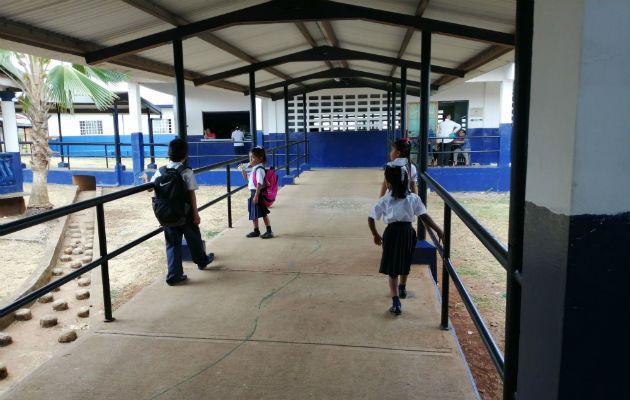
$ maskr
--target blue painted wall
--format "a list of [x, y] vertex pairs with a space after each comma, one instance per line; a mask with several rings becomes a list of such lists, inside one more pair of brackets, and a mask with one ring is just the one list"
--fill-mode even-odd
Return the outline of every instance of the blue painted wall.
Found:
[[[105, 146], [82, 145], [73, 145], [71, 146], [64, 146], [64, 152], [67, 156], [69, 148], [71, 158], [73, 155], [85, 157], [105, 157]], [[90, 135], [88, 136], [68, 136], [63, 138], [63, 142], [78, 143], [114, 143], [114, 135]], [[131, 146], [131, 135], [120, 135], [121, 147], [121, 155], [124, 157], [131, 157], [132, 153]], [[175, 135], [154, 135], [154, 143], [168, 144], [171, 140], [175, 138]], [[167, 147], [155, 147], [155, 153], [156, 157], [166, 157], [167, 153]], [[58, 153], [60, 150], [60, 145], [52, 144], [59, 141], [57, 138], [50, 138], [50, 147], [53, 151]], [[115, 150], [113, 145], [107, 147], [107, 156], [115, 157]], [[144, 133], [143, 138], [145, 144], [149, 144], [149, 135]], [[149, 147], [145, 147], [145, 153], [149, 155]]]
[[507, 192], [510, 188], [510, 167], [463, 167], [449, 168], [429, 167], [429, 174], [450, 192], [481, 192], [486, 191]]

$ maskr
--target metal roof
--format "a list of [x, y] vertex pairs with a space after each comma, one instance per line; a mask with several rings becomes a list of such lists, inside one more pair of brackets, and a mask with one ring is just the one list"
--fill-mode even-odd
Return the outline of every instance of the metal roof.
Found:
[[[53, 52], [56, 58], [76, 61], [76, 57], [107, 47], [238, 10], [266, 2], [251, 0], [92, 0], [3, 0], [0, 10], [0, 38], [5, 40], [0, 45], [19, 50], [28, 45]], [[186, 79], [193, 79], [308, 49], [314, 46], [330, 45], [390, 57], [397, 57], [416, 62], [420, 62], [420, 32], [406, 27], [360, 20], [332, 20], [233, 25], [188, 38], [183, 42]], [[416, 0], [342, 0], [342, 4], [353, 5], [500, 32], [513, 33], [515, 29], [515, 14], [516, 0]], [[435, 33], [432, 37], [432, 65], [462, 69], [468, 78], [487, 71], [483, 66], [489, 63], [493, 68], [510, 62], [513, 56], [510, 45], [494, 44]], [[284, 64], [256, 72], [257, 87], [343, 65], [351, 68], [384, 75], [400, 76], [400, 68], [393, 69], [391, 65], [365, 61], [313, 61]], [[167, 43], [112, 60], [107, 64], [141, 77], [139, 71], [150, 72], [152, 77], [172, 74], [172, 47]], [[240, 75], [210, 84], [233, 90], [246, 90], [248, 83], [248, 75]], [[454, 81], [455, 77], [431, 73], [432, 83], [439, 86]], [[419, 80], [419, 71], [408, 69], [408, 79]], [[408, 46], [403, 45], [408, 34]], [[305, 29], [300, 31], [300, 22]], [[294, 0], [298, 4], [306, 1]]]

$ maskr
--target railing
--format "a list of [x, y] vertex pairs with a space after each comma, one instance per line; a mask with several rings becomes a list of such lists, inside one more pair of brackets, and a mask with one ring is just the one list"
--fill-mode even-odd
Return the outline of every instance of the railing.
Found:
[[[33, 302], [43, 295], [50, 292], [97, 267], [101, 266], [105, 321], [113, 321], [108, 263], [112, 259], [162, 232], [164, 228], [159, 227], [108, 253], [105, 221], [104, 204], [136, 194], [154, 188], [153, 182], [144, 184], [69, 205], [19, 220], [0, 225], [0, 237], [19, 231], [65, 216], [94, 207], [96, 208], [96, 214], [100, 257], [60, 278], [50, 282], [42, 287], [14, 301], [0, 310], [0, 318], [5, 316]], [[242, 189], [246, 188], [247, 184], [241, 185], [233, 189], [231, 183], [231, 165], [247, 161], [249, 157], [243, 156], [225, 161], [194, 169], [193, 173], [197, 174], [225, 167], [227, 178], [226, 193], [213, 199], [199, 207], [199, 212], [227, 198], [228, 226], [232, 228], [232, 218], [231, 197]], [[306, 140], [267, 150], [273, 155], [280, 151], [288, 151], [290, 147], [306, 142]], [[300, 154], [293, 160], [288, 160], [286, 167], [290, 169], [291, 163], [297, 160], [297, 167], [299, 172], [299, 160], [306, 157]]]
[[[442, 246], [435, 235], [431, 230], [427, 230], [443, 260], [442, 277], [441, 329], [449, 329], [448, 314], [450, 280], [452, 280], [486, 348], [499, 375], [503, 380], [505, 372], [504, 356], [481, 315], [451, 260], [451, 216], [453, 211], [488, 250], [501, 265], [507, 270], [508, 266], [508, 249], [501, 241], [484, 227], [444, 188], [428, 174], [423, 172], [420, 176], [441, 198], [444, 203], [444, 238]], [[515, 280], [520, 283], [520, 276], [515, 276]]]
[[[465, 165], [472, 165], [472, 155], [477, 154], [497, 154], [497, 165], [500, 152], [500, 146], [494, 149], [473, 150], [470, 146], [470, 141], [475, 140], [500, 139], [501, 135], [486, 135], [484, 136], [461, 136], [456, 138], [446, 137], [442, 138], [434, 137], [430, 137], [427, 151], [429, 163], [431, 165], [443, 166], [447, 165], [452, 166], [458, 166], [459, 164], [457, 159], [460, 154], [465, 158]], [[410, 138], [412, 145], [412, 153], [417, 155], [418, 147], [418, 138]], [[451, 142], [447, 143], [457, 147], [450, 150], [440, 150], [444, 145], [447, 140]], [[452, 142], [456, 140], [465, 140], [462, 144]], [[447, 156], [444, 161], [443, 155]]]

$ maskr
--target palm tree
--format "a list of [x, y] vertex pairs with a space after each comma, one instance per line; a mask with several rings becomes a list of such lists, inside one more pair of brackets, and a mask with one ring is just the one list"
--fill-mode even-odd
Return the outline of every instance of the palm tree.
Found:
[[49, 145], [48, 121], [51, 109], [73, 112], [73, 100], [78, 97], [89, 97], [97, 108], [103, 110], [111, 107], [117, 98], [116, 94], [107, 89], [104, 85], [128, 80], [124, 73], [85, 66], [53, 61], [51, 59], [15, 52], [0, 50], [0, 68], [22, 93], [18, 98], [26, 116], [32, 124], [32, 157], [30, 162], [33, 174], [32, 190], [27, 208], [45, 210], [53, 207], [49, 200], [47, 185], [48, 166], [51, 152]]

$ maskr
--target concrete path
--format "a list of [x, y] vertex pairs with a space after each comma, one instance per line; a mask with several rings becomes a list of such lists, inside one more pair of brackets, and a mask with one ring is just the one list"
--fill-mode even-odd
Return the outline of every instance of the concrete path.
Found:
[[439, 330], [439, 309], [435, 291], [426, 267], [415, 266], [409, 283], [410, 298], [403, 301], [403, 315], [397, 318], [388, 312], [390, 301], [385, 277], [377, 274], [380, 249], [373, 245], [366, 221], [368, 210], [377, 197], [381, 174], [374, 170], [331, 170], [308, 172], [295, 185], [282, 189], [271, 216], [276, 238], [268, 241], [243, 238], [251, 226], [244, 220], [208, 244], [218, 257], [210, 270], [198, 271], [192, 264], [185, 266], [191, 282], [172, 288], [160, 281], [150, 286], [115, 313], [116, 323], [102, 324], [32, 374], [3, 398], [10, 399], [237, 399], [477, 399], [463, 360], [451, 333]]

